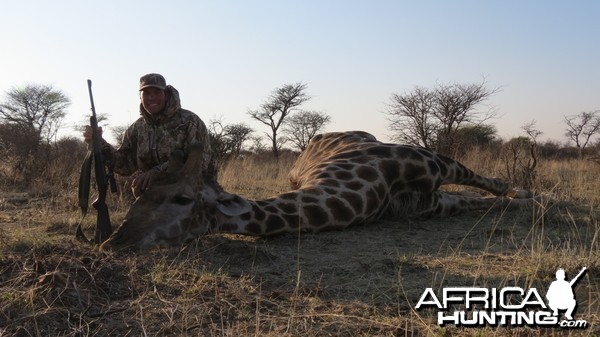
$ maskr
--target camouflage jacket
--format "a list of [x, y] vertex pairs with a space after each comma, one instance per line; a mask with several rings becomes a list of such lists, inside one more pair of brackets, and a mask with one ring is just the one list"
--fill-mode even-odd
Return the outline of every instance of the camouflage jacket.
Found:
[[161, 170], [166, 169], [166, 164], [172, 152], [176, 150], [182, 150], [187, 156], [191, 144], [199, 142], [204, 145], [205, 151], [204, 169], [202, 173], [208, 176], [216, 176], [208, 132], [204, 123], [195, 113], [181, 108], [179, 93], [175, 88], [169, 85], [170, 98], [163, 113], [154, 119], [140, 104], [140, 111], [141, 117], [137, 120], [126, 130], [121, 144], [118, 149], [105, 142], [103, 147], [111, 153], [114, 170], [118, 174], [127, 176], [138, 172], [144, 172], [152, 169]]

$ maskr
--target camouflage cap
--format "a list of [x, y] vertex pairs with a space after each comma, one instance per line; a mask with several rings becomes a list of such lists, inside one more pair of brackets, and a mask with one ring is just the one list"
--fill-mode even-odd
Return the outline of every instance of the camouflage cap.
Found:
[[139, 90], [141, 91], [146, 88], [149, 87], [155, 87], [164, 90], [167, 88], [166, 80], [165, 79], [162, 75], [155, 73], [151, 73], [145, 75], [140, 78], [140, 83]]

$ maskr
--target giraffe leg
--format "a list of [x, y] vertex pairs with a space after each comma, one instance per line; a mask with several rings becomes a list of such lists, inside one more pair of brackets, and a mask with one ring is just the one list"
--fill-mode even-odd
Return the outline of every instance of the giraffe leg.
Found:
[[451, 194], [439, 191], [429, 193], [420, 193], [417, 205], [416, 213], [420, 217], [443, 217], [455, 215], [465, 212], [475, 210], [486, 210], [499, 207], [518, 207], [531, 205], [531, 199], [518, 199], [514, 200], [510, 198], [502, 196], [485, 198]]
[[442, 184], [454, 184], [471, 186], [476, 187], [489, 192], [497, 196], [506, 196], [519, 199], [532, 197], [529, 191], [511, 188], [504, 180], [497, 178], [487, 178], [476, 173], [457, 161], [448, 157], [442, 155], [438, 155], [438, 165], [440, 166], [442, 174]]

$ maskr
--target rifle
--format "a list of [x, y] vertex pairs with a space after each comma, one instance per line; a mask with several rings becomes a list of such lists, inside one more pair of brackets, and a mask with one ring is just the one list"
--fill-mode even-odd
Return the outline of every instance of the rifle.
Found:
[[585, 272], [587, 268], [585, 267], [583, 267], [579, 273], [569, 282], [571, 286], [572, 287], [579, 279], [584, 273]]
[[[88, 79], [87, 81], [92, 113], [90, 119], [90, 123], [92, 131], [92, 150], [88, 152], [83, 162], [79, 182], [79, 203], [82, 213], [82, 218], [76, 230], [76, 236], [79, 240], [90, 242], [85, 236], [81, 228], [81, 224], [87, 213], [88, 207], [91, 176], [91, 163], [94, 162], [94, 166], [95, 178], [98, 191], [98, 198], [91, 204], [97, 211], [96, 227], [95, 230], [94, 243], [99, 244], [105, 241], [111, 235], [112, 231], [106, 198], [107, 190], [109, 185], [113, 194], [117, 190], [112, 169], [112, 164], [110, 160], [110, 153], [103, 154], [102, 147], [101, 136], [98, 131], [98, 124], [92, 92], [92, 82]], [[105, 165], [109, 167], [105, 171]]]

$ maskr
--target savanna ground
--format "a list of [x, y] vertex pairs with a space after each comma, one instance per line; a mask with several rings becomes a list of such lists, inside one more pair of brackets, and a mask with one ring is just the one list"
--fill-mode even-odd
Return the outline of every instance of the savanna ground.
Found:
[[[531, 209], [476, 212], [453, 218], [379, 222], [328, 233], [285, 235], [266, 239], [233, 235], [209, 235], [179, 249], [157, 250], [141, 253], [105, 253], [75, 240], [74, 234], [79, 215], [76, 205], [76, 177], [27, 191], [3, 191], [0, 201], [0, 336], [529, 336], [600, 335], [600, 211], [600, 165], [584, 160], [540, 161], [535, 189], [553, 197]], [[544, 296], [558, 268], [565, 268], [569, 280], [584, 265], [590, 270], [575, 287], [579, 305], [574, 318], [588, 320], [588, 329], [564, 331], [556, 328], [505, 327], [468, 328], [436, 325], [437, 312], [430, 309], [418, 311], [413, 308], [426, 287], [431, 287], [438, 293], [445, 286], [505, 287], [537, 288]], [[247, 158], [231, 162], [221, 170], [220, 179], [226, 190], [251, 198], [266, 197], [286, 190], [290, 159], [278, 163]], [[503, 165], [494, 158], [478, 152], [462, 162], [485, 175], [502, 175]], [[111, 216], [114, 224], [121, 222], [129, 200], [110, 195]], [[91, 235], [95, 214], [93, 210], [84, 222], [87, 233]]]

